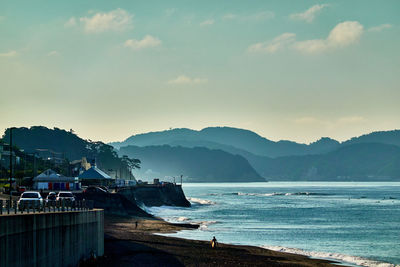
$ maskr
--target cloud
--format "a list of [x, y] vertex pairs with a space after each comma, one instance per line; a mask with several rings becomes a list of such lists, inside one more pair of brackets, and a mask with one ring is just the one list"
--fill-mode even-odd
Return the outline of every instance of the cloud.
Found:
[[237, 18], [238, 16], [234, 14], [230, 13], [227, 13], [229, 14], [224, 14], [226, 15], [222, 16], [222, 19], [227, 20], [231, 20]]
[[13, 57], [17, 55], [18, 54], [17, 51], [13, 50], [5, 53], [0, 53], [0, 57]]
[[230, 13], [223, 15], [222, 18], [224, 20], [231, 20], [250, 21], [260, 21], [272, 19], [276, 16], [275, 15], [273, 12], [269, 11], [262, 11], [257, 13], [245, 15], [241, 15]]
[[333, 28], [326, 39], [318, 39], [302, 41], [297, 42], [292, 46], [297, 50], [306, 53], [317, 53], [339, 48], [345, 47], [358, 42], [360, 38], [363, 33], [364, 29], [363, 25], [356, 21], [347, 21], [338, 24]]
[[146, 35], [142, 40], [130, 39], [126, 41], [125, 40], [124, 46], [127, 47], [128, 47], [134, 50], [138, 50], [142, 49], [155, 47], [161, 45], [161, 41], [157, 38], [154, 37], [150, 35]]
[[75, 17], [71, 17], [64, 25], [64, 27], [69, 28], [69, 27], [73, 27], [77, 25], [77, 21]]
[[91, 33], [97, 33], [109, 31], [124, 31], [133, 27], [132, 22], [133, 15], [130, 14], [126, 11], [120, 8], [114, 10], [107, 13], [100, 12], [95, 14], [91, 17], [83, 17], [78, 20], [84, 24], [84, 28], [86, 32]]
[[261, 52], [274, 53], [284, 48], [289, 44], [295, 41], [296, 34], [292, 33], [283, 33], [271, 41], [267, 42], [262, 42], [254, 44], [248, 47], [248, 51], [251, 52]]
[[51, 51], [46, 55], [49, 56], [55, 56], [59, 55], [59, 52], [57, 51]]
[[381, 25], [372, 27], [367, 30], [370, 32], [379, 32], [384, 30], [387, 29], [391, 28], [393, 26], [390, 24], [383, 24]]
[[208, 81], [207, 79], [203, 78], [191, 78], [187, 76], [183, 75], [181, 75], [176, 78], [169, 81], [168, 80], [168, 84], [176, 84], [181, 85], [185, 84], [189, 85], [196, 84], [200, 84], [207, 83]]
[[328, 6], [327, 4], [318, 4], [311, 7], [305, 11], [301, 13], [295, 13], [290, 15], [290, 18], [294, 20], [301, 20], [311, 23], [319, 12], [324, 8]]
[[361, 124], [367, 122], [367, 119], [361, 116], [355, 115], [353, 116], [347, 116], [341, 117], [334, 119], [322, 119], [314, 117], [308, 117], [308, 116], [295, 119], [294, 121], [296, 124], [309, 125], [318, 125], [330, 129], [344, 126], [348, 127], [349, 125], [356, 124]]
[[200, 23], [200, 26], [208, 26], [213, 25], [215, 21], [213, 20], [215, 19], [209, 19], [207, 20], [206, 20]]
[[171, 16], [176, 12], [176, 8], [166, 8], [168, 9], [164, 9], [166, 10], [164, 11], [166, 16], [170, 17]]

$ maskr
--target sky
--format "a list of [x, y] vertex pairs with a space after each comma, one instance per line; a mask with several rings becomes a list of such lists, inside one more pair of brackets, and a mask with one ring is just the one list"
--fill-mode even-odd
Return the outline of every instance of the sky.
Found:
[[74, 130], [80, 137], [107, 142], [123, 140], [133, 134], [176, 128], [200, 129], [211, 126], [228, 126], [249, 129], [271, 140], [291, 140], [307, 144], [322, 137], [330, 137], [341, 141], [373, 131], [400, 129], [400, 0], [379, 1], [347, 0], [325, 1], [243, 1], [239, 0], [203, 1], [36, 1], [0, 0], [0, 131], [12, 126], [16, 127], [38, 125]]

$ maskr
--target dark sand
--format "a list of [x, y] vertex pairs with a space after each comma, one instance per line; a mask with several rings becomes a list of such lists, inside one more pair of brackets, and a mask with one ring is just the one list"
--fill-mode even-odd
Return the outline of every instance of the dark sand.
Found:
[[[173, 224], [160, 220], [155, 219], [129, 218], [114, 217], [106, 216], [105, 221], [105, 256], [98, 263], [102, 266], [330, 266], [334, 266], [331, 262], [323, 260], [313, 259], [303, 256], [273, 251], [251, 246], [242, 246], [225, 244], [221, 244], [215, 249], [210, 248], [210, 242], [190, 240], [156, 235], [153, 233], [169, 233], [185, 229], [193, 228], [195, 226], [184, 224]], [[136, 221], [138, 222], [138, 227], [134, 226]]]

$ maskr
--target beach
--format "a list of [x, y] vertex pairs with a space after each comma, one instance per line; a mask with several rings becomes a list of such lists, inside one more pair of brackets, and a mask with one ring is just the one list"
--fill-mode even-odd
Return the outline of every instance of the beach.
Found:
[[314, 259], [299, 255], [273, 251], [253, 246], [244, 246], [225, 244], [218, 244], [218, 248], [212, 249], [209, 241], [201, 241], [170, 237], [159, 235], [156, 233], [169, 233], [187, 229], [196, 228], [198, 227], [190, 224], [172, 224], [159, 219], [128, 218], [112, 216], [106, 216], [105, 221], [105, 255], [97, 262], [101, 266], [335, 266], [330, 261]]

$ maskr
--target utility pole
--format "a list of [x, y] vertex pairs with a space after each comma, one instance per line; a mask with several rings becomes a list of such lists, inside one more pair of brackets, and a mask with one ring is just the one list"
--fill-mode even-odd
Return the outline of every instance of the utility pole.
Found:
[[11, 192], [12, 184], [12, 179], [13, 173], [12, 175], [13, 170], [12, 157], [12, 131], [14, 128], [15, 127], [11, 127], [10, 130], [10, 147], [9, 145], [10, 149], [9, 148], [10, 156], [10, 185], [9, 192], [10, 196], [9, 201], [10, 199], [10, 206], [12, 202], [12, 190]]

